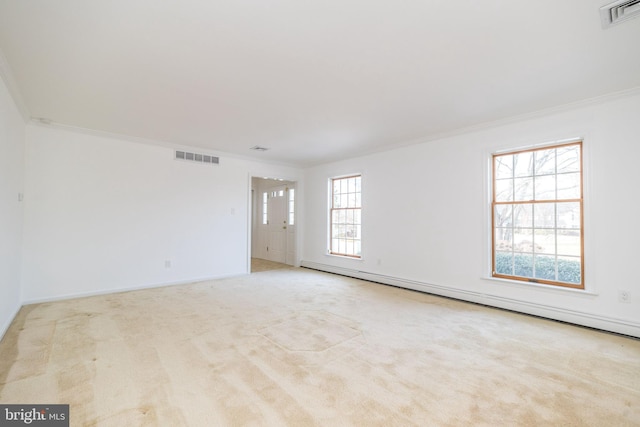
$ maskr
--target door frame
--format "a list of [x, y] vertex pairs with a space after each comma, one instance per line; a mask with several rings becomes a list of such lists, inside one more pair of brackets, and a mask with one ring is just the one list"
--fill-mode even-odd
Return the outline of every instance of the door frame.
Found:
[[[295, 190], [294, 206], [295, 212], [295, 231], [292, 263], [288, 264], [296, 267], [300, 266], [299, 250], [301, 243], [301, 226], [300, 214], [302, 205], [301, 201], [300, 180], [279, 177], [275, 178], [249, 174], [248, 181], [248, 210], [247, 227], [248, 231], [247, 236], [247, 261], [246, 268], [249, 275], [251, 272], [251, 259], [254, 252], [254, 244], [258, 237], [256, 231], [260, 223], [261, 210], [258, 205], [262, 202], [262, 190], [258, 185], [254, 186], [254, 182], [273, 181], [272, 187], [287, 185]], [[289, 249], [284, 260], [289, 261], [288, 257]]]

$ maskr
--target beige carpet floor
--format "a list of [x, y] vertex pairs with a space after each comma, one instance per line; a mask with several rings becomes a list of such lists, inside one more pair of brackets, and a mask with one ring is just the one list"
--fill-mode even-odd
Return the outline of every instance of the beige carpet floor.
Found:
[[280, 269], [293, 268], [286, 264], [280, 263], [258, 258], [251, 258], [251, 271], [252, 273], [268, 271]]
[[569, 426], [640, 426], [640, 340], [310, 270], [290, 268], [207, 282], [106, 295], [26, 306], [21, 310], [0, 345], [0, 403], [70, 403], [72, 426]]

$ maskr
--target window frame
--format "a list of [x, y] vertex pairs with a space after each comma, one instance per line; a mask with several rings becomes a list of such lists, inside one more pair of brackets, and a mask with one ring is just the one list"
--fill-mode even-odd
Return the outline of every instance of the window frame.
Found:
[[262, 212], [262, 225], [268, 225], [268, 204], [269, 192], [265, 190], [262, 194], [261, 208]]
[[296, 192], [295, 188], [287, 188], [287, 208], [288, 226], [296, 226], [296, 213], [295, 204]]
[[[329, 189], [328, 230], [328, 247], [327, 251], [328, 255], [360, 260], [362, 259], [362, 173], [356, 173], [354, 174], [342, 175], [329, 178]], [[341, 239], [344, 240], [350, 240], [359, 241], [360, 245], [360, 253], [348, 253], [348, 251], [341, 252], [338, 248], [334, 248], [333, 245], [334, 240], [341, 240], [334, 238], [334, 224], [333, 217], [336, 210], [345, 210], [359, 211], [360, 222], [352, 224], [359, 226], [360, 234], [358, 239]], [[360, 182], [360, 190], [354, 194], [359, 195], [359, 200], [360, 202], [358, 206], [335, 207], [334, 202], [334, 186], [337, 181], [348, 180], [346, 179], [359, 178]], [[339, 193], [342, 194], [350, 194], [348, 193]]]
[[[585, 284], [584, 211], [584, 189], [585, 185], [584, 162], [584, 146], [582, 138], [573, 140], [554, 143], [492, 153], [491, 158], [490, 214], [491, 222], [491, 263], [490, 272], [492, 278], [512, 280], [526, 283], [548, 285], [560, 288], [579, 290], [586, 290]], [[496, 225], [496, 207], [508, 205], [514, 207], [518, 205], [537, 205], [544, 204], [555, 204], [554, 209], [560, 203], [579, 203], [579, 232], [580, 246], [579, 250], [580, 272], [580, 282], [578, 283], [501, 273], [497, 273], [496, 265], [497, 261], [496, 238], [497, 234]], [[546, 150], [564, 148], [578, 145], [579, 149], [578, 165], [579, 169], [579, 198], [558, 198], [557, 189], [557, 180], [558, 176], [557, 157], [554, 166], [554, 172], [550, 175], [554, 177], [556, 184], [555, 189], [556, 193], [553, 199], [536, 199], [535, 193], [527, 200], [497, 201], [496, 180], [497, 182], [496, 161], [497, 157], [527, 153], [532, 153]], [[557, 260], [564, 255], [558, 252], [557, 242], [552, 254], [542, 254], [552, 256], [556, 259], [556, 273], [557, 271]], [[564, 230], [557, 224], [557, 212], [554, 212], [554, 229], [556, 238], [559, 230]], [[533, 247], [530, 252], [533, 259], [532, 269], [534, 269], [531, 276], [535, 276], [535, 258], [537, 253]], [[536, 230], [550, 229], [546, 227], [536, 227], [532, 224], [531, 231], [535, 235]], [[533, 171], [531, 178], [534, 183], [536, 178], [549, 175], [537, 175]], [[512, 247], [511, 252], [514, 256], [518, 252]], [[518, 227], [514, 224], [510, 227], [515, 231]], [[517, 179], [517, 175], [513, 172], [512, 179]], [[535, 244], [535, 239], [532, 235], [532, 245]]]

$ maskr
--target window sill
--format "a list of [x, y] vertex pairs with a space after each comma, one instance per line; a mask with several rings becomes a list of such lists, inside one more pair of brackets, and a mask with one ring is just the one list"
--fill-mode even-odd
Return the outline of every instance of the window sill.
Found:
[[328, 257], [334, 257], [338, 258], [351, 260], [356, 261], [363, 261], [363, 259], [362, 257], [358, 257], [343, 255], [328, 253], [324, 255]]
[[516, 285], [541, 290], [546, 290], [554, 292], [558, 291], [570, 293], [575, 295], [598, 296], [598, 293], [588, 289], [580, 289], [558, 286], [537, 283], [533, 282], [528, 282], [485, 276], [481, 279], [505, 285]]

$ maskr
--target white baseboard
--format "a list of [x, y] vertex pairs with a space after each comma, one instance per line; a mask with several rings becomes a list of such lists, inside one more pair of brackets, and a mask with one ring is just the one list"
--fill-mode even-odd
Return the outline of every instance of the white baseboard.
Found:
[[22, 307], [27, 305], [65, 300], [101, 295], [140, 290], [154, 288], [186, 284], [219, 279], [242, 276], [246, 275], [246, 273], [241, 274], [234, 274], [222, 275], [210, 277], [196, 278], [178, 281], [149, 284], [144, 285], [118, 288], [100, 290], [65, 294], [24, 300], [18, 306], [11, 315], [0, 328], [0, 341], [1, 341]]
[[337, 274], [369, 281], [427, 293], [504, 309], [570, 323], [640, 338], [640, 323], [612, 317], [599, 315], [547, 305], [540, 304], [472, 291], [462, 290], [450, 287], [377, 274], [308, 261], [301, 261], [301, 267]]
[[99, 290], [93, 291], [81, 292], [37, 298], [23, 300], [21, 305], [25, 305], [65, 300], [79, 298], [117, 293], [169, 286], [182, 285], [186, 284], [226, 278], [243, 276], [247, 273], [242, 273], [240, 274], [232, 274], [198, 278], [189, 279], [177, 281], [141, 285], [126, 287]]
[[14, 311], [12, 315], [8, 318], [2, 326], [0, 330], [0, 342], [4, 337], [4, 336], [11, 325], [15, 319], [18, 313], [21, 308], [21, 305], [18, 305], [18, 306]]

